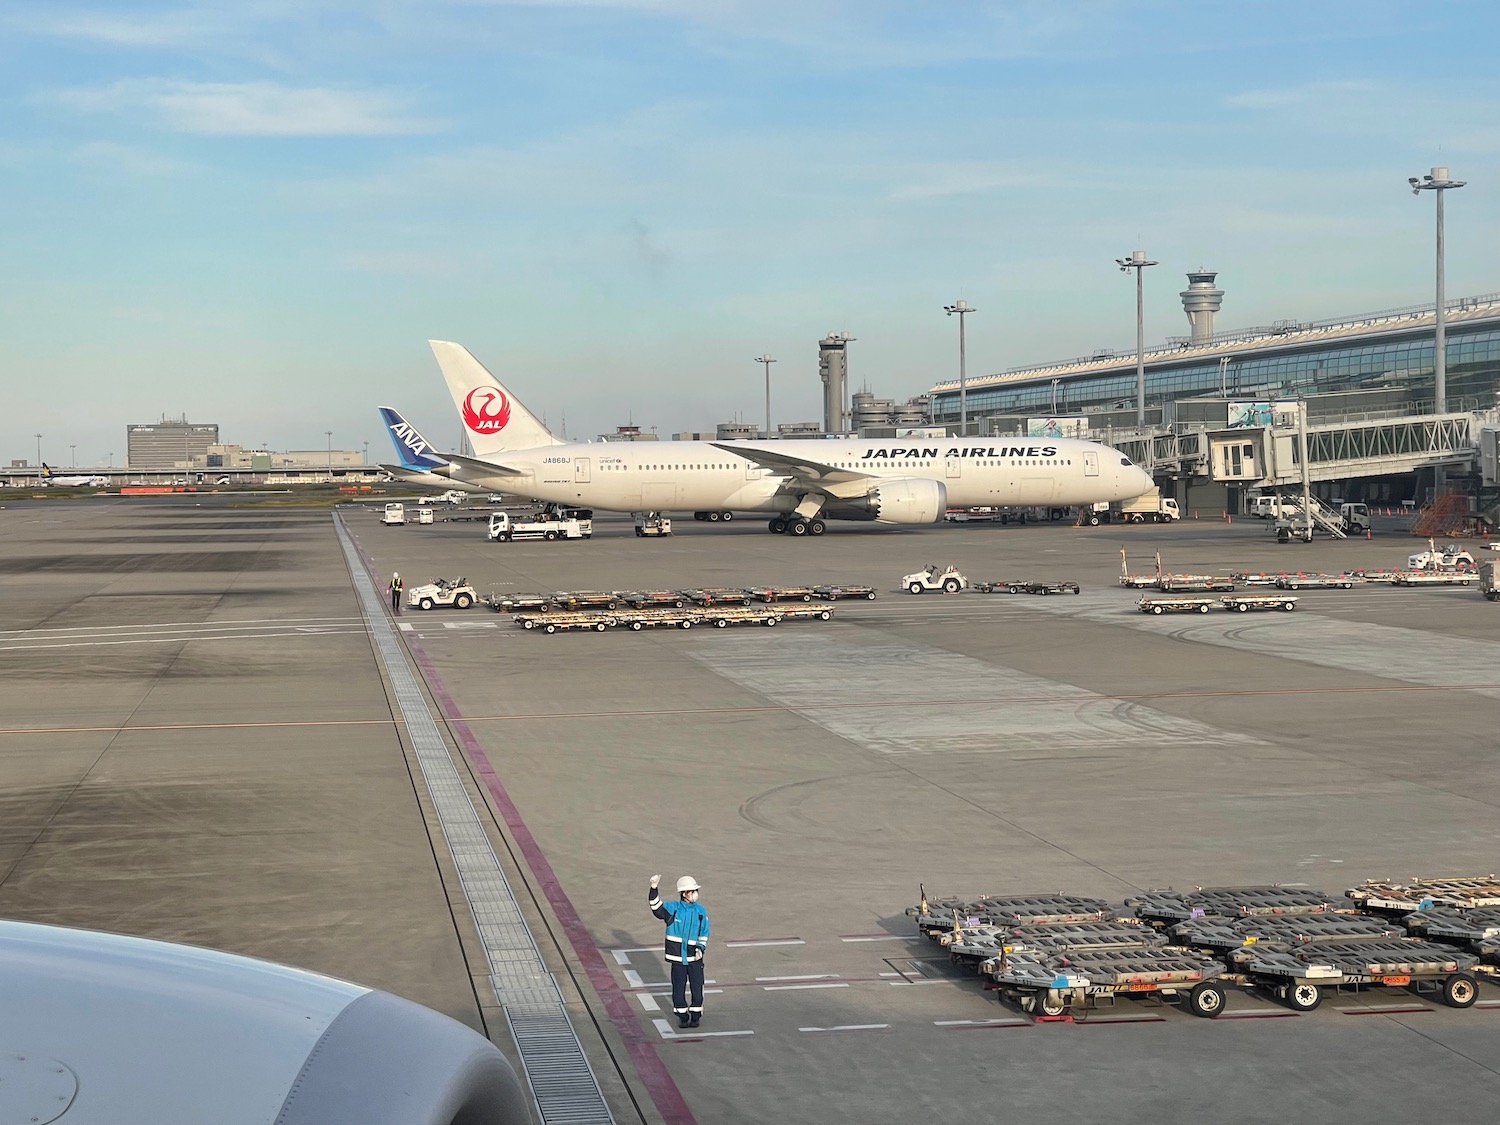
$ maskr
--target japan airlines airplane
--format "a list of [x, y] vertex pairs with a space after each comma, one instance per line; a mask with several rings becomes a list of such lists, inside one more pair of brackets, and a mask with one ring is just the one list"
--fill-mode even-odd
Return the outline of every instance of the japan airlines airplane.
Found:
[[464, 348], [451, 342], [430, 341], [476, 456], [444, 454], [447, 464], [431, 471], [450, 480], [567, 505], [622, 512], [692, 511], [713, 518], [736, 512], [765, 512], [772, 532], [799, 536], [824, 534], [827, 519], [874, 521], [886, 524], [929, 524], [939, 521], [947, 508], [988, 505], [1067, 506], [1130, 499], [1154, 487], [1150, 476], [1112, 448], [1087, 441], [1060, 438], [812, 439], [722, 443], [701, 441], [568, 443], [552, 434]]

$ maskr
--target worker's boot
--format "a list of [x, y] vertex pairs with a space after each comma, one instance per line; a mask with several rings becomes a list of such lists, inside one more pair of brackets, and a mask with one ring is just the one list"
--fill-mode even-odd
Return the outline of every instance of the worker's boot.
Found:
[[697, 1011], [691, 1013], [688, 1021], [687, 1026], [695, 1028], [700, 1026], [701, 1018], [701, 1012], [695, 1012]]
[[679, 1027], [684, 1028], [689, 1027], [691, 1018], [689, 1013], [685, 1011], [678, 1013], [679, 1023]]

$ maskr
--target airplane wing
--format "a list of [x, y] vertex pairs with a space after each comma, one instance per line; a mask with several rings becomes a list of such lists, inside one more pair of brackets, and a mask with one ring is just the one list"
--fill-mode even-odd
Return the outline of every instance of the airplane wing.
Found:
[[495, 462], [470, 457], [455, 453], [442, 454], [449, 463], [479, 475], [488, 475], [504, 477], [520, 477], [530, 475], [529, 471], [506, 466]]
[[713, 442], [713, 446], [779, 473], [791, 476], [793, 487], [812, 492], [820, 492], [833, 497], [846, 498], [864, 491], [870, 482], [877, 479], [873, 474], [832, 466], [809, 458], [730, 444]]

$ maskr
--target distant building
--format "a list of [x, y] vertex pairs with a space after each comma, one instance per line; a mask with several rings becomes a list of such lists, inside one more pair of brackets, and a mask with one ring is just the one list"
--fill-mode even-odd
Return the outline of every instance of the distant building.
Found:
[[654, 441], [659, 440], [654, 432], [644, 434], [639, 426], [631, 425], [618, 426], [614, 434], [601, 435], [599, 440], [607, 442], [642, 441]]
[[205, 462], [209, 447], [219, 445], [219, 426], [215, 424], [191, 424], [184, 417], [180, 419], [163, 419], [156, 423], [127, 426], [127, 467], [134, 469], [186, 469]]

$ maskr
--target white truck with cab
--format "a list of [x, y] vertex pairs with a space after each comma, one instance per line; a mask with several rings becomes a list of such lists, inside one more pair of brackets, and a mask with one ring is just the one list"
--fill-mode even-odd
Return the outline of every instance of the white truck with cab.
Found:
[[451, 489], [435, 496], [427, 495], [419, 498], [418, 504], [422, 505], [446, 503], [456, 505], [464, 502], [467, 498], [467, 494], [464, 490]]
[[1082, 510], [1081, 522], [1091, 526], [1098, 526], [1104, 523], [1168, 523], [1181, 519], [1179, 506], [1174, 498], [1161, 496], [1159, 488], [1154, 488], [1146, 493], [1131, 499], [1110, 503], [1097, 503]]
[[577, 518], [559, 518], [546, 513], [533, 517], [513, 517], [509, 512], [492, 512], [489, 517], [488, 539], [492, 542], [538, 539], [548, 540], [588, 538], [591, 531], [587, 534]]

